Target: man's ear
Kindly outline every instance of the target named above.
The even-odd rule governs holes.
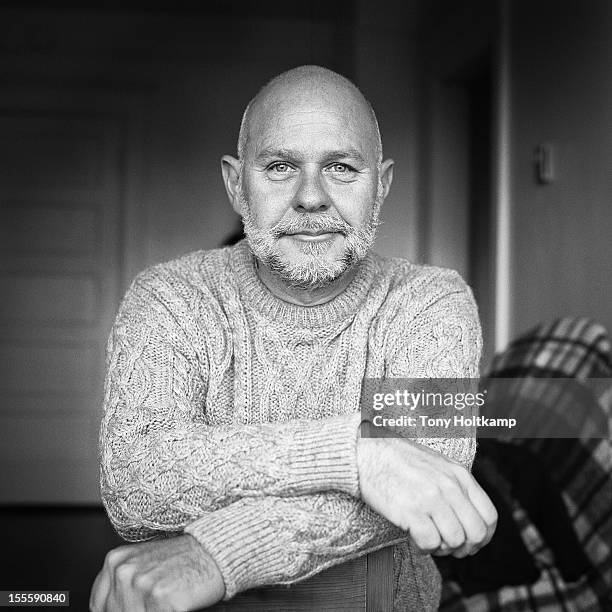
[[[241,204],[238,191],[238,186],[240,178],[241,166],[240,160],[230,155],[224,155],[221,159],[221,166],[224,185],[231,205],[235,212],[242,216]]]
[[[383,187],[383,200],[387,197],[392,183],[393,177],[393,173],[394,161],[391,159],[387,159],[381,163],[380,177]]]

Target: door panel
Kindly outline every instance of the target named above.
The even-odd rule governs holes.
[[[104,349],[110,323],[117,303],[120,279],[122,124],[116,116],[68,108],[36,108],[30,100],[21,108],[0,108],[0,295],[0,461],[3,467],[0,477],[0,502],[98,502],[97,431],[100,414]]]

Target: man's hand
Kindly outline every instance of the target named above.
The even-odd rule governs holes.
[[[377,512],[402,529],[408,531],[416,546],[423,552],[440,555],[452,554],[457,557],[473,554],[489,542],[495,530],[498,514],[489,498],[467,469],[434,450],[410,440],[380,437],[376,438],[359,437],[358,441],[357,458],[362,499]]]
[[[122,546],[112,550],[106,556],[104,565],[95,580],[90,597],[90,611],[95,612],[188,611],[210,606],[222,599],[225,592],[224,582],[215,562],[191,535],[183,535],[172,538]]]

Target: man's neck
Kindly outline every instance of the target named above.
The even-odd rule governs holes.
[[[270,292],[278,298],[286,302],[302,306],[314,306],[324,304],[330,301],[343,292],[348,286],[355,276],[357,270],[357,266],[353,266],[337,279],[322,287],[307,289],[296,287],[285,282],[276,274],[271,271],[269,267],[256,260],[256,265],[257,273],[260,279]]]

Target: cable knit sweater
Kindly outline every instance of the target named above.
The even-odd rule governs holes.
[[[100,435],[101,494],[109,516],[118,533],[131,542],[184,531],[194,536],[216,560],[226,585],[226,600],[242,590],[268,584],[288,584],[308,577],[328,567],[394,543],[395,608],[399,610],[436,610],[441,581],[430,556],[412,553],[405,534],[360,501],[356,449],[360,421],[359,400],[363,377],[477,377],[481,346],[480,326],[471,291],[455,271],[414,265],[400,258],[386,259],[372,253],[363,260],[349,286],[329,303],[306,308],[277,299],[259,280],[249,247],[244,241],[233,247],[199,252],[147,269],[134,280],[120,307],[108,344],[104,413]],[[419,440],[470,468],[476,448],[473,438]]]

